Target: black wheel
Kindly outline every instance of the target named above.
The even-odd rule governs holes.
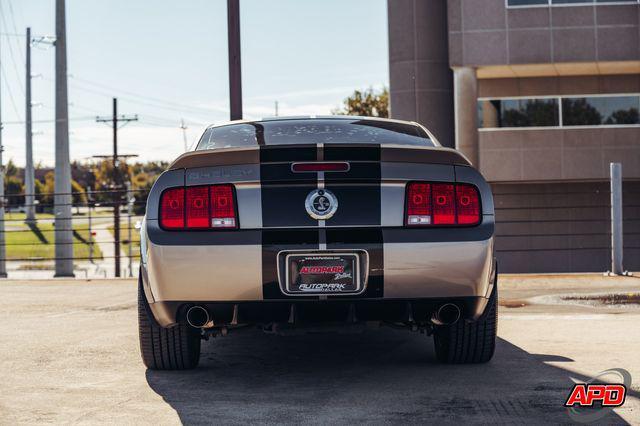
[[[170,328],[164,328],[157,323],[150,309],[143,290],[141,279],[139,279],[138,292],[138,317],[140,348],[143,362],[147,368],[157,370],[178,370],[195,368],[198,364],[200,355],[201,339],[199,330],[193,328],[185,324],[180,324]]]
[[[449,326],[437,326],[434,331],[434,339],[436,355],[440,362],[451,364],[480,363],[486,363],[493,357],[497,333],[497,282],[483,314],[476,322],[469,323],[461,319]]]

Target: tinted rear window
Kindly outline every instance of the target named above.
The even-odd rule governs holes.
[[[238,147],[262,145],[311,144],[320,143],[344,143],[393,144],[427,146],[434,146],[427,133],[419,127],[414,125],[387,121],[348,119],[316,119],[314,120],[280,120],[235,124],[207,129],[200,141],[196,149],[203,150],[230,147]]]

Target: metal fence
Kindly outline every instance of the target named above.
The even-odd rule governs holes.
[[[28,193],[7,194],[0,209],[4,210],[4,219],[0,219],[0,247],[0,273],[4,268],[9,278],[49,278],[54,274],[56,261],[73,260],[74,275],[83,277],[137,276],[137,269],[140,256],[139,245],[139,232],[136,226],[144,214],[148,189],[119,188],[115,189],[65,193],[37,193],[33,204],[28,205],[23,202]],[[55,242],[56,220],[54,208],[53,198],[58,195],[71,196],[74,201],[63,205],[72,207],[72,217],[62,230],[72,232],[72,240],[68,242]],[[56,256],[56,246],[71,245],[74,253],[71,258]],[[28,207],[35,207],[36,213],[34,220],[27,220],[26,213]]]

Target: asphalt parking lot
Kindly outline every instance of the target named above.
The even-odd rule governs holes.
[[[0,423],[142,423],[146,424],[209,423],[412,423],[471,422],[475,423],[516,422],[570,422],[563,405],[574,379],[585,380],[608,368],[625,368],[636,379],[625,403],[605,420],[612,423],[640,423],[640,308],[558,304],[559,294],[614,293],[640,293],[640,278],[606,278],[596,275],[569,275],[565,276],[502,276],[500,282],[501,300],[498,347],[495,358],[487,365],[447,366],[436,363],[431,339],[417,333],[385,328],[354,335],[325,334],[281,337],[250,330],[204,342],[200,368],[186,372],[157,372],[144,370],[138,351],[134,280],[57,281],[3,281],[0,285]]]

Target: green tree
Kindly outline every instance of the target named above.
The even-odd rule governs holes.
[[[4,181],[5,187],[5,196],[7,199],[9,207],[15,207],[24,204],[24,188],[22,183],[20,179],[15,176],[6,176]]]
[[[355,90],[353,94],[344,100],[341,108],[332,111],[334,114],[343,115],[368,116],[389,118],[389,92],[385,86],[379,93],[371,87],[363,91]]]
[[[5,167],[5,176],[12,177],[10,176],[15,176],[18,174],[18,170],[14,163],[12,159],[10,159]]]

